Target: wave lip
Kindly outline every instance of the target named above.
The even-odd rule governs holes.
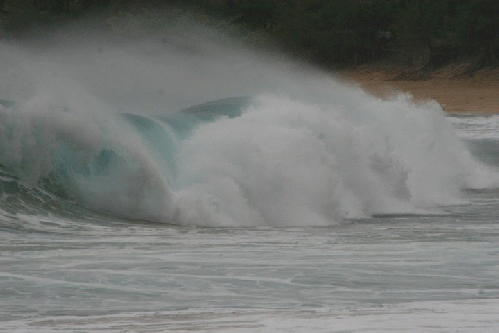
[[[401,94],[389,100],[382,100],[354,87],[343,84],[316,70],[268,59],[243,52],[215,52],[208,56],[181,57],[164,49],[165,45],[150,44],[151,49],[135,48],[133,43],[122,48],[109,46],[105,52],[95,54],[83,48],[75,59],[67,57],[76,53],[71,47],[62,51],[47,51],[46,60],[11,49],[2,51],[2,56],[19,58],[19,73],[10,74],[3,82],[12,81],[9,94],[0,98],[0,163],[2,170],[28,187],[40,189],[90,209],[121,217],[170,223],[212,226],[252,226],[257,225],[290,226],[330,225],[351,218],[362,218],[383,214],[417,214],[437,211],[439,206],[465,203],[462,194],[463,189],[499,187],[499,176],[496,170],[476,161],[436,102],[415,105],[410,96]],[[459,120],[465,128],[481,127],[478,120]],[[185,107],[187,101],[196,101],[192,107]]]
[[[465,188],[490,186],[497,177],[495,172],[475,162],[438,109],[416,106],[404,99],[385,101],[369,98],[367,104],[356,110],[348,110],[332,105],[314,105],[286,98],[268,95],[252,98],[219,100],[183,110],[178,113],[154,117],[129,114],[117,114],[81,117],[66,109],[55,110],[42,103],[28,103],[2,108],[2,152],[2,164],[26,180],[56,179],[69,197],[92,209],[129,218],[150,220],[181,224],[238,226],[261,225],[293,226],[300,225],[327,225],[349,218],[397,214],[418,214],[441,205],[461,203],[460,191]]]

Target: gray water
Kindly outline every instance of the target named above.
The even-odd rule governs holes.
[[[418,104],[404,94],[383,101],[315,69],[229,47],[214,47],[195,38],[189,53],[174,43],[166,45],[153,38],[146,42],[93,44],[71,38],[54,46],[16,47],[1,45],[0,63],[0,329],[9,332],[163,332],[168,331],[215,332],[496,332],[499,327],[499,172],[499,117],[446,117],[441,107],[433,101]]]
[[[15,332],[92,331],[193,331],[304,332],[309,331],[340,332],[368,331],[455,332],[492,332],[499,328],[499,278],[499,190],[470,190],[464,194],[470,204],[445,207],[439,215],[397,215],[348,220],[330,227],[254,228],[213,228],[177,226],[126,220],[89,213],[84,218],[64,219],[50,216],[2,215],[0,271],[0,328]],[[486,149],[474,153],[487,161],[496,160],[499,150]],[[473,118],[453,119],[462,136],[467,136],[465,123]],[[486,141],[475,138],[470,146],[482,148]],[[489,146],[498,144],[487,138]]]

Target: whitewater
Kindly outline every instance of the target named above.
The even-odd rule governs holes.
[[[103,331],[357,332],[362,331],[455,332],[495,332],[499,326],[498,194],[499,118],[447,116],[436,101],[414,101],[409,94],[397,93],[382,99],[328,73],[272,52],[253,51],[205,29],[162,36],[115,40],[81,34],[54,34],[49,41],[3,42],[0,53],[0,328],[10,332]]]

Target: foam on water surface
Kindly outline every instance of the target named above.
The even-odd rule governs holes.
[[[259,55],[239,48],[199,39],[185,40],[186,45],[199,46],[199,52],[185,54],[177,45],[165,45],[153,38],[139,43],[96,44],[93,48],[61,38],[54,47],[44,47],[41,53],[26,45],[4,47],[2,53],[3,92],[0,164],[32,186],[47,179],[57,182],[67,195],[84,207],[122,217],[170,223],[212,226],[269,226],[332,225],[346,218],[363,218],[375,215],[432,213],[438,206],[463,203],[461,191],[468,188],[496,187],[499,183],[497,172],[476,162],[454,131],[437,103],[415,105],[407,94],[386,101],[369,95],[358,88],[344,84],[317,70],[276,57]]]
[[[337,311],[243,311],[239,309],[217,312],[183,312],[179,311],[102,316],[90,318],[70,317],[65,318],[51,317],[29,323],[17,322],[7,328],[12,332],[24,332],[35,328],[37,332],[53,332],[63,330],[104,330],[108,332],[121,332],[125,330],[129,332],[152,332],[165,330],[179,332],[273,332],[326,332],[330,333],[381,332],[391,331],[419,333],[428,332],[457,331],[467,333],[495,333],[499,324],[497,317],[499,306],[497,300],[474,300],[472,301],[438,302],[426,303],[418,302],[397,306]]]
[[[448,118],[436,102],[416,103],[406,94],[385,101],[335,79],[331,75],[278,56],[249,51],[206,29],[182,27],[177,34],[153,34],[130,40],[88,33],[55,33],[46,41],[32,41],[0,46],[0,330],[15,332],[95,331],[118,332],[206,331],[221,332],[443,332],[496,332],[498,325],[498,176],[499,150],[492,139],[495,118]]]
[[[460,136],[466,139],[471,140],[499,140],[498,132],[499,128],[499,116],[495,115],[483,116],[459,116],[456,115],[448,117],[449,120],[459,131]]]
[[[84,220],[66,220],[49,216],[21,216],[23,229],[6,228],[4,216],[0,235],[3,239],[0,278],[0,328],[13,332],[96,331],[117,332],[125,330],[136,332],[174,331],[287,332],[368,331],[405,330],[409,332],[473,331],[492,332],[497,328],[498,287],[497,280],[497,198],[492,192],[473,196],[473,205],[452,207],[448,215],[436,217],[407,216],[346,222],[340,225],[323,228],[210,228],[166,226],[89,216]],[[14,226],[16,217],[11,217]]]

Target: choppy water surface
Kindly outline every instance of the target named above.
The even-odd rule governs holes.
[[[472,205],[449,208],[446,216],[406,216],[347,221],[338,226],[322,228],[270,228],[252,229],[177,227],[101,218],[83,221],[70,221],[51,218],[17,217],[8,230],[2,230],[1,313],[2,328],[10,331],[101,330],[216,330],[306,331],[309,327],[320,331],[333,331],[336,324],[353,330],[365,328],[384,330],[391,327],[413,331],[437,331],[442,328],[457,328],[472,331],[492,332],[499,324],[497,317],[499,290],[498,193],[470,193]],[[294,322],[297,326],[282,323],[281,320]],[[23,223],[17,230],[13,226]]]
[[[111,46],[100,52],[71,47],[41,52],[6,45],[2,52],[0,128],[0,329],[11,332],[96,331],[358,332],[372,331],[447,332],[495,332],[499,326],[499,172],[499,153],[496,117],[446,117],[437,103],[415,105],[408,95],[385,101],[333,80],[322,72],[247,54],[206,48],[206,55],[185,55],[152,41],[147,47]]]

